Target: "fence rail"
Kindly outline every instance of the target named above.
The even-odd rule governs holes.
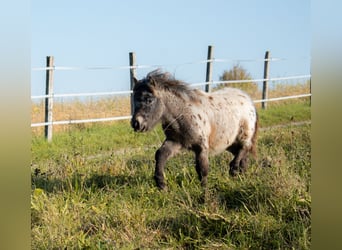
[[[178,64],[172,64],[162,65],[158,64],[152,65],[145,65],[123,66],[88,66],[84,67],[72,66],[62,66],[40,67],[34,67],[33,66],[32,71],[61,70],[61,71],[66,70],[64,71],[72,70],[70,71],[77,70],[118,70],[137,69],[156,68],[164,66],[182,66],[194,64],[216,63],[233,62],[261,62],[270,61],[268,62],[277,61],[283,61],[288,59],[283,58],[279,58],[259,59],[226,59],[214,58],[212,59],[202,60],[182,63]]]
[[[52,97],[56,98],[67,97],[77,97],[94,96],[115,95],[121,95],[130,94],[134,92],[131,90],[126,90],[128,91],[124,91],[102,92],[96,92],[84,93],[62,94],[57,94],[43,95],[31,96],[31,99],[42,99]],[[283,77],[264,79],[242,80],[238,80],[216,81],[210,81],[209,84],[216,84],[233,83],[237,83],[258,82],[262,82],[266,80],[271,81],[293,80],[294,79],[310,79],[312,75],[300,75],[296,76]],[[189,84],[189,86],[194,87],[204,86],[208,84],[208,82],[198,82],[200,83],[195,83]],[[262,101],[266,101],[269,99],[266,99]]]
[[[56,125],[75,124],[92,122],[100,122],[113,121],[130,119],[133,116],[129,115],[131,116],[119,116],[115,117],[99,118],[90,119],[74,120],[56,121],[49,122],[37,123],[31,124],[31,127],[37,127],[49,125]]]
[[[104,96],[117,95],[132,95],[133,84],[132,86],[133,77],[136,77],[136,69],[163,67],[171,65],[136,65],[135,60],[135,53],[131,52],[129,55],[130,62],[130,66],[101,66],[79,67],[69,67],[55,66],[53,63],[53,57],[47,57],[47,66],[32,68],[33,71],[46,71],[46,91],[45,95],[41,95],[31,96],[31,99],[45,99],[45,122],[37,123],[32,123],[30,127],[38,127],[45,126],[45,136],[50,142],[52,139],[52,131],[53,125],[58,125],[73,124],[93,122],[101,122],[123,120],[130,119],[132,115],[101,118],[76,120],[54,121],[52,113],[53,102],[54,98],[67,97]],[[253,101],[256,103],[262,103],[262,108],[266,108],[266,103],[268,102],[285,100],[297,98],[311,97],[311,93],[305,93],[298,95],[278,97],[276,98],[267,98],[268,94],[268,88],[267,86],[269,81],[278,81],[298,79],[311,79],[311,74],[291,76],[273,78],[269,78],[268,73],[268,66],[269,62],[287,60],[283,58],[271,58],[268,50],[264,59],[245,59],[241,60],[233,59],[217,59],[213,58],[213,46],[208,46],[208,59],[195,62],[184,63],[180,65],[207,63],[206,77],[205,82],[192,83],[188,85],[194,87],[205,86],[205,91],[210,92],[212,85],[220,84],[233,83],[263,82],[263,86],[262,99]],[[123,91],[101,92],[62,94],[53,94],[53,72],[60,70],[120,70],[122,69],[129,69],[130,73],[131,83],[130,90]],[[213,64],[215,62],[264,62],[264,79],[241,80],[219,81],[213,81],[211,76]]]
[[[134,91],[130,90],[126,90],[128,91],[123,91],[105,92],[98,92],[82,93],[64,94],[56,94],[44,95],[32,96],[31,99],[40,99],[52,97],[56,98],[65,97],[78,97],[91,96],[95,96],[114,95],[119,95],[130,94]]]
[[[55,121],[49,122],[35,123],[31,124],[31,127],[37,127],[49,125],[55,125],[76,124],[80,123],[97,122],[102,122],[111,121],[122,120],[131,119],[131,115],[127,116],[119,116],[103,118],[100,118],[76,120]],[[297,95],[289,96],[274,98],[265,99],[255,100],[252,102],[257,103],[268,102],[285,100],[292,99],[302,98],[311,96],[311,94],[300,94],[302,95]]]

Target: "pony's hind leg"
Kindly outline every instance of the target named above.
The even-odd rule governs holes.
[[[230,166],[229,173],[231,176],[235,176],[240,173],[245,172],[247,165],[247,161],[248,149],[240,144],[232,144],[227,150],[233,154],[234,156],[233,160],[229,163]]]
[[[241,149],[239,152],[230,163],[230,168],[229,173],[231,176],[235,176],[239,174],[245,172],[247,165],[247,155],[248,151],[245,149]]]
[[[245,172],[247,168],[248,161],[247,152],[243,158],[242,158],[240,162],[239,169],[240,173],[244,173]]]

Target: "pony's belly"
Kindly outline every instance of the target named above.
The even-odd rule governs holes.
[[[215,155],[219,154],[223,152],[235,141],[236,135],[238,131],[238,127],[234,126],[223,126],[228,128],[226,130],[216,129],[213,132],[215,133],[211,133],[209,137],[209,151],[210,155]]]
[[[209,154],[213,156],[219,154],[223,152],[227,149],[229,145],[226,143],[223,142],[214,146],[211,146],[209,149]]]

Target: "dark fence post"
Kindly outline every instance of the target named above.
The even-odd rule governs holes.
[[[136,70],[135,65],[136,67],[136,56],[134,52],[130,52],[129,54],[129,58],[130,74],[130,88],[133,92],[134,84],[134,78],[136,78]],[[131,101],[131,115],[133,115],[134,111],[134,104],[133,95],[132,93],[130,97]]]
[[[268,88],[269,70],[269,64],[270,52],[268,51],[267,50],[265,54],[264,69],[264,78],[263,85],[262,98],[263,100],[268,99]],[[262,109],[266,109],[267,107],[267,103],[268,102],[264,101],[262,103]]]
[[[311,96],[310,94],[310,108],[311,106],[312,94],[312,90],[311,79],[312,75],[310,70],[310,83],[309,81],[310,92]]]
[[[206,92],[210,92],[211,90],[211,85],[210,85],[212,81],[212,67],[213,61],[212,63],[213,55],[213,46],[209,45],[211,46],[208,46],[208,53],[207,57],[208,63],[207,61],[206,76],[206,81],[205,90]]]
[[[53,83],[54,63],[54,57],[52,56],[47,56],[46,66],[48,67],[46,71],[46,89],[45,94],[49,96],[45,98],[45,122],[48,123],[45,127],[45,137],[50,143],[52,139],[53,127],[52,121],[53,123]]]

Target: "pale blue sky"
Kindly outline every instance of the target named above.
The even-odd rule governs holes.
[[[55,1],[31,0],[31,67],[45,67],[45,56],[54,55],[56,66],[128,66],[128,52],[135,51],[138,65],[162,65],[164,69],[171,72],[177,78],[191,83],[204,81],[206,64],[183,64],[207,59],[207,45],[214,45],[214,57],[218,59],[263,59],[266,50],[270,50],[272,57],[288,59],[283,61],[271,62],[270,73],[272,77],[310,74],[310,0],[289,0],[285,1],[263,0],[256,1],[250,0],[233,1],[229,0],[183,0],[161,1],[154,0],[134,1],[112,1],[106,0],[96,1],[76,0],[70,1],[63,0]],[[55,71],[55,93],[75,93],[125,90],[129,88],[129,70],[114,70],[105,70]],[[45,75],[44,71],[32,71],[31,76],[32,95],[44,94]],[[254,78],[262,78],[263,62],[241,62],[242,66],[248,70]],[[232,62],[214,64],[213,77],[216,81],[224,70],[232,66]],[[137,70],[139,79],[153,68]]]

